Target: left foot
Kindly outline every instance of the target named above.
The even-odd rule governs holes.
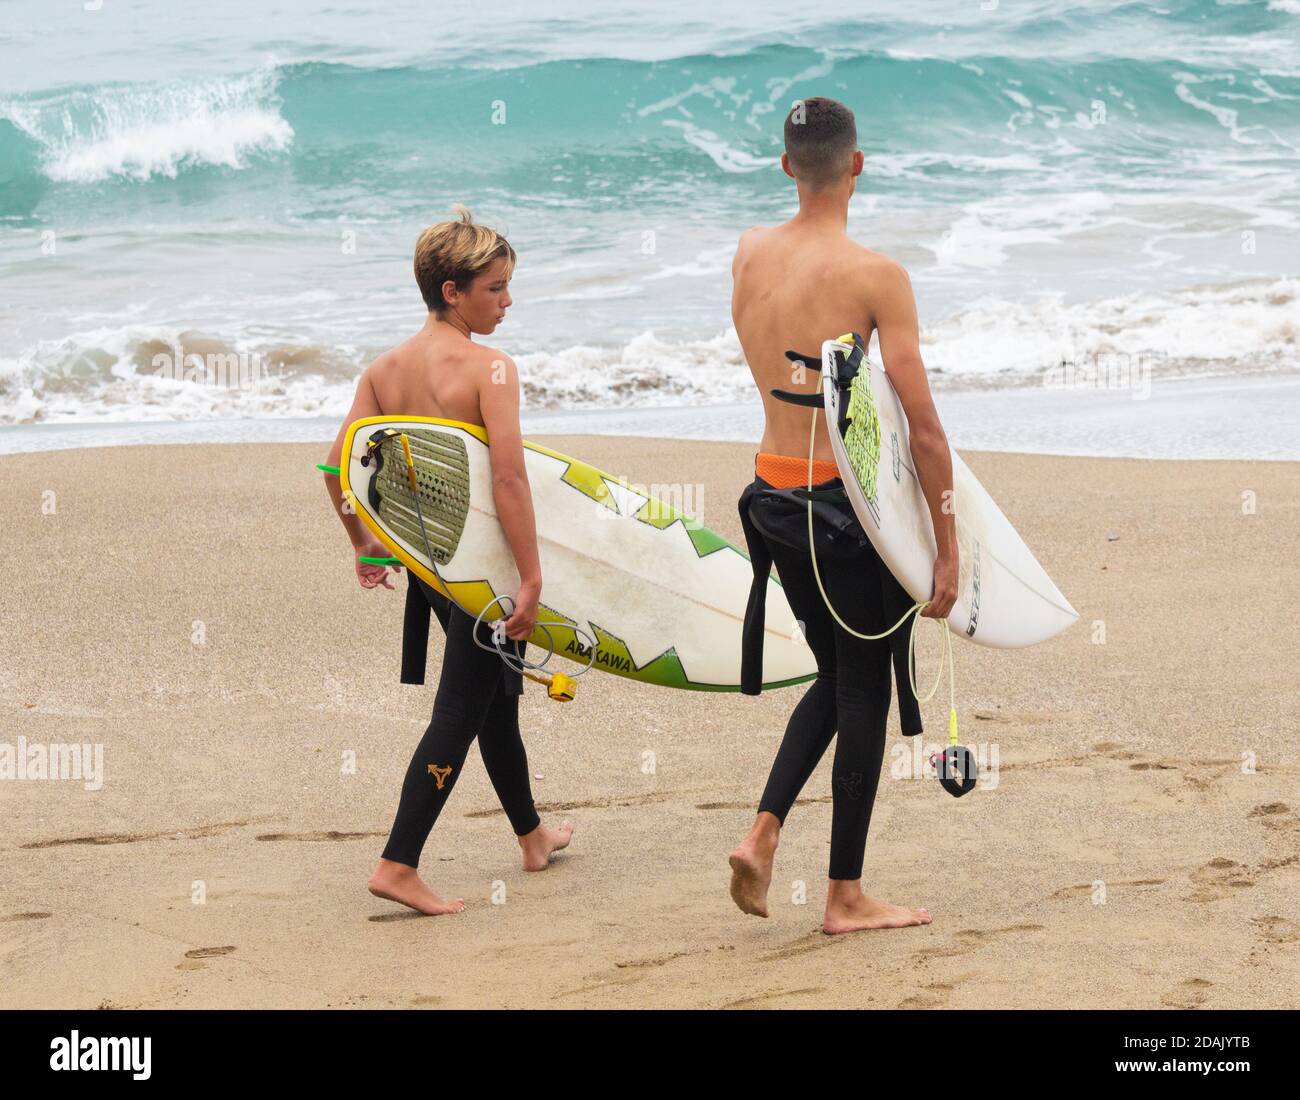
[[[761,813],[749,835],[734,849],[729,858],[731,870],[730,895],[742,912],[764,918],[768,917],[767,897],[773,873],[774,857],[779,841],[779,824],[773,815]]]
[[[547,869],[552,854],[567,847],[570,842],[574,828],[573,824],[566,821],[556,828],[540,825],[530,833],[517,838],[522,851],[523,870],[530,872]]]

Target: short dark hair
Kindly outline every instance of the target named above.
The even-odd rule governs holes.
[[[784,123],[785,149],[796,179],[815,189],[834,183],[847,172],[853,154],[857,148],[857,134],[854,114],[847,106],[835,100],[823,97],[813,97],[806,100],[796,101]]]

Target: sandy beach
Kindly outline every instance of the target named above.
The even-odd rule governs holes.
[[[1078,610],[1081,622],[1048,644],[1019,652],[957,646],[957,696],[964,740],[995,764],[977,793],[955,801],[931,777],[897,778],[895,753],[911,750],[892,726],[863,880],[870,894],[932,911],[930,927],[829,937],[820,932],[830,821],[829,756],[785,828],[767,921],[741,915],[728,899],[726,854],[746,830],[799,687],[752,697],[671,692],[592,673],[571,705],[528,691],[520,715],[543,819],[576,822],[574,844],[542,874],[528,874],[474,750],[420,868],[435,888],[469,903],[460,916],[420,919],[364,890],[389,828],[404,770],[431,708],[442,636],[434,629],[426,687],[398,684],[402,591],[361,591],[316,470],[321,444],[128,447],[0,456],[1,545],[11,570],[0,618],[0,744],[102,744],[103,784],[33,778],[0,780],[5,873],[0,878],[0,1007],[726,1007],[1023,1008],[1296,1007],[1300,970],[1300,812],[1297,690],[1300,463],[1063,458],[970,452],[964,455]],[[543,436],[540,441],[635,481],[704,483],[704,523],[739,541],[734,501],[752,471],[753,447],[696,441]],[[919,637],[923,681],[933,675],[937,630]],[[926,705],[927,747],[945,732],[945,707]]]

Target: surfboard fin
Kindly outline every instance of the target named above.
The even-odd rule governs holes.
[[[808,393],[791,391],[780,389],[771,389],[770,394],[780,400],[796,405],[821,409],[824,404],[824,399],[820,391]]]

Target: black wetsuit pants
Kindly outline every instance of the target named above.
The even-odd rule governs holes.
[[[425,842],[459,776],[472,741],[477,737],[485,768],[516,835],[530,833],[541,823],[533,803],[526,754],[518,724],[518,695],[505,691],[505,666],[495,651],[480,649],[473,641],[474,619],[428,588],[424,590],[446,631],[446,644],[432,718],[409,764],[394,824],[383,857],[416,868]],[[479,637],[489,645],[490,632],[485,624],[479,624]]]
[[[838,731],[832,769],[832,821],[829,879],[854,880],[861,878],[867,832],[882,768],[891,695],[891,648],[887,640],[867,641],[852,636],[835,623],[818,588],[807,552],[763,535],[789,604],[816,659],[817,677],[792,712],[758,809],[772,813],[782,822]],[[885,621],[879,560],[869,548],[861,556],[848,558],[819,553],[818,565],[825,590],[840,617],[858,632],[879,634],[893,623]]]

